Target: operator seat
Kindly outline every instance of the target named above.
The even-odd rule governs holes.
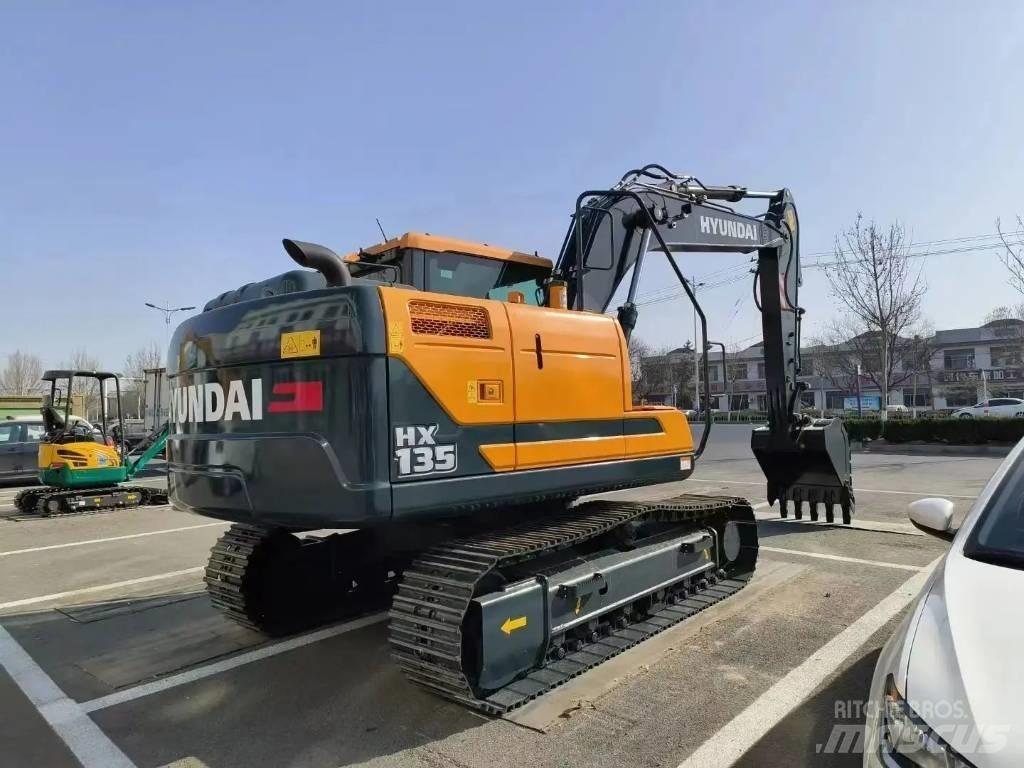
[[[45,403],[40,409],[46,436],[51,439],[55,437],[62,431],[65,424],[64,420],[60,412],[49,403]]]

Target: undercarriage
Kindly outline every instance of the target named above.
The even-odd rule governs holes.
[[[53,487],[33,487],[22,490],[15,498],[15,506],[20,512],[44,517],[63,516],[99,512],[111,509],[161,504],[167,504],[167,492],[161,489],[142,486],[115,485],[111,486],[83,489],[68,489]]]
[[[743,498],[687,495],[657,502],[593,501],[554,510],[549,506],[516,509],[520,523],[486,526],[480,521],[425,529],[449,532],[446,538],[432,543],[415,534],[383,537],[370,530],[301,538],[285,530],[234,524],[213,548],[205,579],[212,601],[230,618],[252,629],[274,635],[287,634],[390,604],[389,637],[394,658],[410,680],[434,693],[494,716],[517,707],[743,588],[754,572],[757,555],[757,534],[752,509]]]

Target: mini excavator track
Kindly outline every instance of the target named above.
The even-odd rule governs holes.
[[[84,489],[68,489],[40,487],[25,488],[15,498],[15,506],[20,512],[41,517],[54,517],[94,513],[115,509],[167,503],[168,497],[165,490],[143,486],[114,485],[103,487]]]

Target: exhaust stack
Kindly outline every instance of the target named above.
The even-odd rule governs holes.
[[[289,256],[299,265],[317,270],[325,277],[328,285],[332,287],[347,286],[352,285],[352,278],[347,266],[340,256],[328,248],[317,244],[288,239],[284,239],[282,243]]]

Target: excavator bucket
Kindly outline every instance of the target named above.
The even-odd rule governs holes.
[[[834,522],[834,507],[838,505],[842,509],[842,522],[849,525],[854,507],[854,497],[852,488],[850,443],[844,424],[838,419],[817,421],[778,432],[766,426],[753,430],[751,441],[752,449],[767,479],[767,497],[769,504],[779,500],[781,517],[787,518],[791,501],[796,519],[803,519],[803,503],[808,502],[811,521],[818,521],[820,509],[823,504],[826,522]]]

